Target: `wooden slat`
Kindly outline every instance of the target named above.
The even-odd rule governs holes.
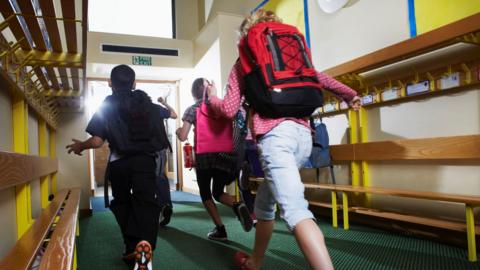
[[[423,139],[417,139],[401,140],[381,142],[363,143],[354,145],[354,160],[376,161],[393,160],[480,160],[480,135],[470,135],[466,136],[461,136],[443,137]]]
[[[335,162],[350,161],[354,160],[354,146],[351,144],[345,144],[341,145],[334,145],[330,146],[330,151],[332,159]]]
[[[402,189],[387,188],[371,187],[356,187],[349,185],[318,184],[305,184],[306,188],[322,189],[340,191],[349,192],[353,192],[384,195],[393,196],[415,198],[420,199],[435,200],[469,204],[472,205],[480,205],[480,196],[469,195],[453,194],[443,193],[424,191],[418,191]]]
[[[458,42],[455,38],[480,30],[480,13],[476,14],[426,33],[371,53],[326,70],[324,72],[334,77],[353,72],[359,73],[415,56]]]
[[[358,187],[349,185],[304,183],[305,188],[328,190],[332,191],[353,192],[384,195],[404,197],[432,200],[447,201],[451,202],[464,203],[472,205],[480,205],[480,196],[469,195],[455,194],[442,193],[425,191],[418,191],[403,189],[386,188],[370,187]],[[263,181],[263,178],[250,178],[250,181],[260,183]]]
[[[52,46],[52,50],[55,52],[62,52],[62,48],[60,36],[57,22],[54,18],[56,17],[53,1],[49,0],[39,0],[39,3],[42,10],[42,16],[50,18],[44,18],[45,24],[49,37],[50,42]]]
[[[56,194],[54,200],[42,211],[40,215],[35,221],[35,222],[21,238],[17,242],[11,251],[4,258],[0,263],[0,269],[19,270],[29,269],[39,248],[42,244],[45,237],[59,210],[62,205],[65,198],[67,196],[68,190],[62,190]]]
[[[17,40],[24,38],[24,42],[21,43],[21,48],[25,50],[31,50],[32,48],[27,40],[26,35],[21,26],[19,22],[18,17],[9,20],[9,26],[13,34]],[[12,7],[8,1],[0,1],[0,12],[5,20],[10,16],[15,13]],[[40,80],[42,86],[46,89],[48,89],[48,84],[43,73],[39,68],[35,69],[35,73]],[[33,33],[31,33],[32,37],[33,39]],[[44,41],[42,41],[44,47]],[[41,42],[39,46],[41,46]],[[38,22],[37,25],[38,27]]]
[[[39,67],[35,67],[34,69],[35,73],[40,81],[40,82],[44,89],[49,89],[50,87],[48,83],[47,79],[44,74],[41,68]]]
[[[58,163],[57,159],[51,159],[53,158],[35,156],[6,152],[0,152],[0,190],[18,185],[19,184],[39,179],[40,177],[48,175],[58,170]]]
[[[378,217],[401,221],[418,224],[434,227],[442,228],[462,232],[466,232],[466,224],[464,223],[446,220],[442,220],[405,214],[385,211],[374,209],[359,207],[353,207],[348,209],[349,211],[361,214]],[[480,234],[480,226],[476,224],[475,228],[475,232],[477,235]]]
[[[80,195],[80,189],[71,189],[71,190],[59,221],[56,226],[41,262],[39,269],[44,270],[54,269],[59,270],[71,270],[74,254],[75,241],[76,231],[76,227],[78,219],[78,214]]]
[[[79,80],[80,82],[79,73],[79,69],[77,68],[71,68],[70,71],[71,69],[72,84],[73,90],[78,91],[80,91],[80,86]]]
[[[69,90],[70,88],[69,82],[68,79],[68,75],[66,69],[67,68],[58,68],[60,77],[62,83],[62,87],[60,87],[64,90]]]
[[[22,28],[18,19],[18,17],[14,18],[12,18],[9,22],[9,26],[12,32],[16,39],[17,40],[21,40],[19,39],[25,38],[23,42],[21,44],[21,48],[27,50],[31,49],[31,47]],[[0,12],[5,20],[15,13],[12,7],[9,2],[10,1],[0,1]]]
[[[46,67],[47,72],[48,76],[48,78],[52,83],[52,88],[57,90],[60,89],[60,88],[56,74],[53,68],[51,67]]]
[[[310,201],[309,199],[308,203],[311,205],[317,206],[325,208],[330,208],[330,209],[332,208],[332,204],[327,202],[322,202]],[[337,210],[339,210],[343,209],[343,206],[339,204],[337,204]]]
[[[75,2],[77,1],[65,0],[61,0],[61,3],[63,18],[67,19],[71,19],[69,20],[65,20],[64,23],[65,33],[67,44],[67,48],[69,53],[77,53],[77,44],[76,23],[73,21],[69,21],[71,20],[75,20]]]
[[[33,16],[36,16],[31,0],[17,0],[17,2],[21,10],[22,14],[29,15],[31,16],[24,16],[27,25],[32,38],[35,44],[36,49],[43,51],[47,50],[37,18]]]

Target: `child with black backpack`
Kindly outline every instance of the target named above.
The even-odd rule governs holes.
[[[110,208],[114,215],[121,230],[125,246],[123,257],[124,261],[129,265],[135,264],[135,269],[152,270],[152,255],[156,245],[160,211],[156,183],[156,152],[168,147],[168,142],[163,125],[159,119],[170,117],[170,113],[167,109],[152,103],[150,97],[144,92],[140,90],[131,91],[135,88],[135,71],[126,65],[120,65],[113,68],[110,76],[109,85],[112,89],[112,94],[105,99],[99,109],[93,116],[88,124],[86,130],[91,136],[88,140],[82,141],[73,139],[74,143],[67,146],[69,153],[81,154],[83,150],[101,147],[106,139],[109,143],[110,153],[107,169],[106,178],[111,182],[113,197]]]
[[[242,269],[260,269],[272,233],[275,216],[275,202],[279,206],[282,217],[294,235],[312,269],[334,269],[325,244],[324,236],[315,222],[313,214],[308,210],[308,203],[304,197],[304,188],[298,169],[309,157],[312,147],[311,129],[307,119],[317,107],[322,106],[322,90],[327,89],[346,101],[355,109],[359,108],[360,100],[355,91],[326,75],[317,71],[312,67],[310,52],[301,33],[296,28],[281,23],[280,19],[272,12],[259,10],[244,20],[240,28],[241,38],[239,45],[240,60],[233,67],[229,76],[226,95],[222,101],[214,96],[215,90],[211,86],[208,93],[211,107],[231,119],[239,109],[244,96],[252,108],[251,119],[253,136],[257,141],[265,179],[259,187],[255,201],[255,213],[257,217],[255,244],[251,256],[239,251],[234,258],[236,265]]]

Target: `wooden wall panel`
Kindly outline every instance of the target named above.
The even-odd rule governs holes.
[[[354,146],[355,160],[375,161],[390,160],[480,160],[480,135],[471,135],[467,136],[459,136],[432,138],[423,139],[403,140],[357,144]]]
[[[334,145],[330,146],[330,150],[333,162],[335,163],[340,162],[350,161],[354,160],[354,146],[351,144],[344,144],[342,145]]]
[[[58,170],[58,160],[46,157],[42,157],[36,156],[19,154],[7,152],[0,152],[0,190],[18,185],[19,184],[39,179],[40,177],[48,175]]]
[[[411,160],[438,161],[469,161],[480,162],[480,135],[468,135],[464,136],[458,136],[418,139],[401,140],[377,142],[337,145],[331,146],[331,154],[334,162],[351,161],[407,161]]]

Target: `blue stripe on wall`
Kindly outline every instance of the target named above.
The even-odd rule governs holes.
[[[308,8],[308,0],[304,0],[304,18],[305,30],[306,40],[309,48],[311,48],[310,40],[309,25]]]
[[[264,6],[269,0],[263,0],[260,4],[251,11],[251,13],[253,13]]]
[[[416,22],[415,13],[415,0],[408,0],[408,10],[410,29],[410,37],[412,38],[417,36]]]

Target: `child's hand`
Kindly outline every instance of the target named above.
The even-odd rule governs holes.
[[[68,150],[68,154],[70,154],[72,152],[76,154],[77,155],[81,156],[84,149],[83,147],[83,143],[81,141],[74,139],[71,140],[75,143],[66,146],[66,147]]]
[[[206,89],[208,97],[209,96],[215,96],[216,94],[216,88],[214,82],[212,81],[211,83],[207,84]]]
[[[361,100],[359,96],[355,96],[349,103],[349,105],[353,110],[358,111],[360,109],[361,105]]]

